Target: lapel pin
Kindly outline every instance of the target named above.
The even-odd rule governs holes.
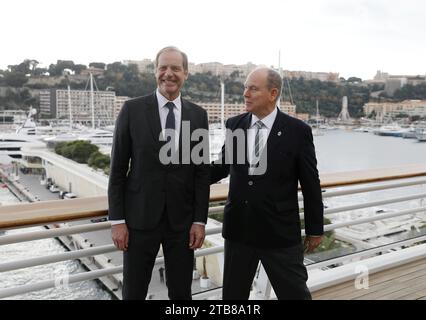
[[[281,136],[282,132],[280,131],[276,134],[279,136]]]

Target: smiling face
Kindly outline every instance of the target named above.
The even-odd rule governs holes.
[[[171,101],[177,98],[184,83],[184,82],[188,77],[188,70],[185,70],[183,62],[183,57],[181,53],[177,51],[170,50],[163,52],[159,55],[155,74],[157,85],[161,94],[165,97],[170,101]]]

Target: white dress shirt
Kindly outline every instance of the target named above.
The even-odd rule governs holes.
[[[256,124],[257,121],[260,120],[256,115],[252,114],[251,124],[247,132],[247,155],[249,163],[253,164],[252,163],[254,156],[254,148],[256,132],[257,131]],[[263,150],[264,146],[265,146],[274,122],[276,118],[277,114],[277,107],[272,112],[262,119],[261,120],[264,126],[259,133],[262,137],[261,141],[262,145],[259,146],[259,150]],[[254,168],[249,168],[249,175],[254,171]]]
[[[162,131],[165,129],[166,121],[169,110],[166,106],[167,102],[173,102],[175,106],[173,109],[175,121],[175,127],[176,133],[175,146],[177,150],[179,143],[179,138],[181,126],[181,112],[182,108],[181,101],[181,97],[180,93],[177,98],[172,101],[170,101],[161,94],[157,87],[156,93],[158,104],[160,119]],[[164,131],[163,136],[164,138]]]

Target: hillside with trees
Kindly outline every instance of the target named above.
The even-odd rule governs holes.
[[[27,59],[20,64],[8,66],[8,70],[0,70],[0,108],[7,106],[11,108],[27,109],[30,105],[37,107],[38,98],[35,94],[31,95],[31,90],[55,88],[65,89],[69,83],[72,89],[87,89],[88,83],[87,77],[81,75],[81,71],[86,69],[86,65],[75,63],[69,60],[58,60],[56,64],[51,64],[48,69],[38,67],[38,62],[33,59]],[[337,117],[341,109],[342,97],[348,96],[350,114],[355,117],[362,117],[362,106],[369,101],[370,92],[374,89],[363,85],[361,79],[352,77],[347,80],[341,79],[340,83],[324,82],[317,80],[293,79],[288,81],[294,102],[297,106],[297,113],[315,114],[316,99],[318,100],[321,115],[328,117]],[[108,64],[101,62],[92,62],[88,66],[106,70],[103,75],[94,76],[99,90],[108,90],[115,91],[117,95],[122,96],[135,97],[151,93],[156,87],[153,64],[148,67],[148,72],[140,73],[136,65],[125,65],[120,62]],[[198,73],[189,76],[182,91],[183,96],[196,102],[220,102],[220,78],[210,73]],[[226,96],[225,100],[230,103],[243,102],[244,80],[237,71],[224,79]],[[398,96],[414,95],[419,96],[426,93],[414,91],[422,88],[405,88]],[[288,84],[283,91],[284,100],[289,101]]]
[[[415,86],[410,84],[406,85],[400,89],[396,90],[393,97],[394,100],[401,101],[409,99],[411,99],[426,100],[426,84],[420,84]]]

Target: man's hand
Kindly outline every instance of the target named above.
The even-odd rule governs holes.
[[[129,236],[128,229],[125,223],[121,223],[123,224],[119,224],[113,225],[111,227],[111,231],[112,239],[116,248],[123,251],[127,251],[128,246]]]
[[[305,238],[304,243],[304,251],[309,253],[310,252],[314,251],[320,244],[322,240],[323,236],[311,236],[307,235]]]
[[[190,249],[197,249],[201,247],[204,241],[205,235],[205,227],[204,225],[196,224],[192,224],[190,231],[189,246]]]

